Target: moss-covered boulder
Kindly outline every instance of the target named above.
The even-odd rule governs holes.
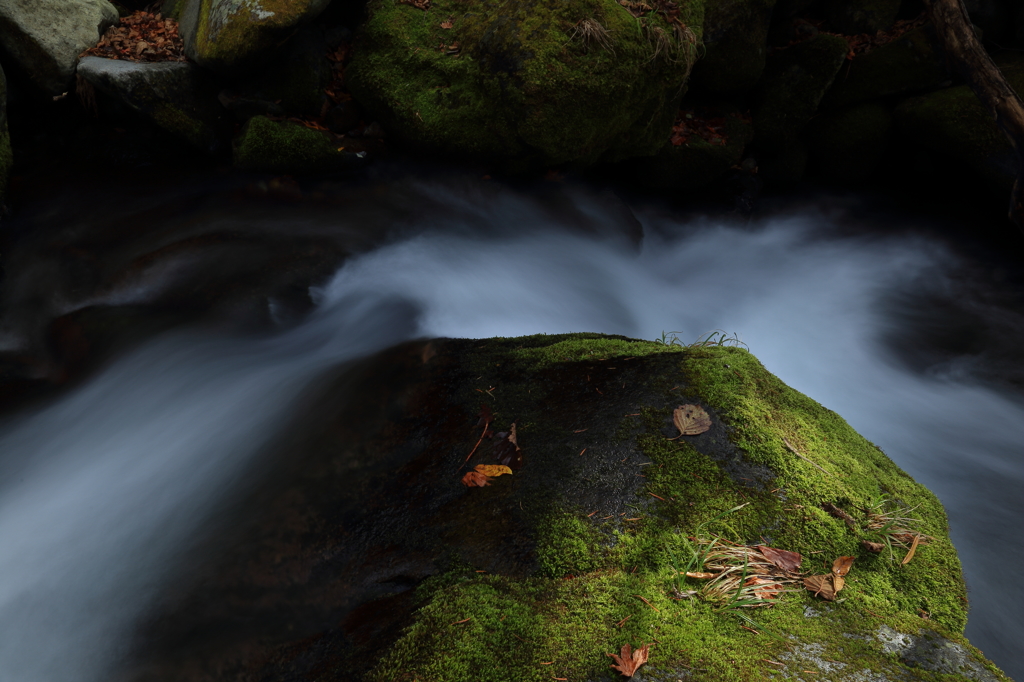
[[[522,167],[615,160],[655,153],[666,139],[698,47],[703,19],[703,0],[660,0],[654,3],[607,0],[567,0],[555,3],[527,0],[492,3],[485,0],[434,0],[428,4],[372,0],[368,7],[369,17],[359,31],[347,77],[353,96],[381,122],[388,133],[424,151],[480,158]]]
[[[992,116],[967,85],[959,85],[905,100],[897,106],[894,113],[901,135],[917,144],[943,157],[956,160],[970,173],[982,178],[1002,190],[1008,190],[1012,185],[1018,171],[1016,155],[1004,133],[996,125]],[[997,63],[1010,84],[1019,93],[1024,93],[1024,58],[1011,53],[999,57]]]
[[[706,187],[721,179],[731,168],[742,160],[745,148],[753,140],[753,129],[749,119],[734,111],[697,114],[693,112],[682,111],[682,116],[700,116],[701,124],[707,126],[707,116],[714,116],[715,134],[706,138],[694,133],[678,144],[668,141],[655,156],[648,158],[632,159],[622,163],[618,170],[621,176],[629,182],[653,190],[668,190],[676,192],[686,192]]]
[[[366,153],[348,151],[336,144],[329,134],[287,121],[273,121],[264,116],[255,116],[245,124],[233,145],[233,165],[240,170],[256,172],[293,174],[355,172],[364,166]]]
[[[843,107],[891,95],[924,90],[935,87],[950,78],[930,25],[916,28],[897,39],[852,59],[841,77],[827,93],[822,103],[822,108]]]
[[[6,202],[7,187],[10,171],[13,165],[13,156],[11,148],[9,131],[7,121],[7,89],[6,76],[2,68],[0,68],[0,211]]]
[[[865,33],[873,34],[878,31],[888,30],[895,22],[902,0],[825,0],[825,12],[830,29],[846,35],[853,35]]]
[[[238,73],[264,58],[297,27],[312,20],[326,8],[330,0],[182,0],[167,8],[180,17],[180,31],[187,55],[201,66],[229,75]]]
[[[703,36],[705,52],[694,67],[692,78],[694,84],[712,92],[727,93],[747,90],[753,87],[763,72],[767,53],[767,36],[776,0],[722,0],[708,4],[706,9]]]
[[[745,350],[725,347],[687,348],[590,334],[479,340],[439,340],[403,344],[357,367],[326,378],[273,450],[267,482],[236,510],[224,509],[215,562],[190,564],[192,587],[181,586],[137,638],[152,645],[138,665],[149,681],[172,680],[264,679],[481,681],[612,680],[607,653],[650,643],[650,658],[640,675],[645,680],[707,680],[805,679],[810,669],[826,680],[945,680],[948,672],[985,682],[1007,679],[963,638],[967,596],[941,503],[836,414],[784,385]],[[759,545],[800,553],[799,574],[784,578],[787,592],[758,591],[774,568],[749,563]],[[827,574],[841,555],[854,560],[838,600],[827,602],[804,588],[800,577]],[[701,406],[710,415],[706,432],[680,436],[672,412],[683,403]],[[473,488],[461,482],[466,471],[499,460],[514,470]],[[715,565],[729,565],[734,581],[690,579],[680,572],[712,572]],[[915,521],[886,524],[912,508]]]
[[[817,117],[808,127],[806,138],[814,170],[820,175],[828,179],[848,183],[855,183],[868,179],[878,167],[888,151],[893,127],[893,118],[889,106],[883,103],[871,102],[833,113]]]
[[[808,40],[778,51],[769,57],[760,87],[760,93],[753,112],[755,139],[759,147],[772,154],[778,154],[795,142],[801,130],[817,111],[818,106],[845,60],[849,45],[842,37],[821,33]]]
[[[82,59],[78,67],[78,74],[95,88],[120,101],[152,121],[158,126],[203,151],[214,152],[222,147],[227,133],[223,109],[216,104],[214,88],[199,67],[185,62],[134,62],[87,56]]]

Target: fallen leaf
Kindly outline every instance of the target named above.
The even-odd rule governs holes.
[[[714,578],[717,574],[705,572],[685,572],[686,576],[691,578],[705,580]]]
[[[443,29],[450,29],[453,27],[453,23],[450,19],[441,23],[440,26]]]
[[[840,556],[833,562],[832,573],[839,576],[845,576],[849,571],[855,558],[854,556]]]
[[[758,550],[773,564],[784,571],[791,572],[799,571],[802,558],[800,554],[796,552],[759,545]]]
[[[806,577],[803,581],[804,586],[815,595],[829,601],[834,601],[836,597],[836,593],[831,579],[832,575],[816,575]]]
[[[476,471],[472,471],[465,474],[461,480],[462,483],[468,487],[482,487],[490,485],[490,478],[484,474],[480,473]]]
[[[831,577],[832,579],[833,589],[836,594],[845,587],[845,580],[842,576],[833,574]]]
[[[615,662],[610,666],[620,671],[618,672],[627,677],[632,677],[640,666],[647,662],[649,644],[641,647],[635,651],[631,651],[631,646],[627,644],[622,647],[619,655],[605,653],[607,656],[612,657]]]
[[[501,432],[496,435],[500,439],[494,446],[494,456],[498,463],[508,466],[514,471],[520,469],[523,463],[523,457],[521,449],[517,442],[516,424],[513,421],[508,432]]]
[[[864,540],[860,542],[862,546],[869,551],[877,554],[882,552],[885,546],[881,543]]]
[[[680,431],[680,436],[685,435],[696,435],[708,431],[711,427],[712,423],[710,418],[704,409],[696,405],[687,404],[677,407],[673,413],[673,421],[675,425]]]
[[[496,477],[505,474],[512,474],[512,470],[508,466],[502,465],[488,465],[483,464],[475,466],[475,471],[488,477]]]
[[[783,590],[783,586],[773,579],[759,576],[753,576],[744,583],[744,587],[754,587],[753,592],[756,598],[764,600],[771,599],[775,599]]]
[[[920,534],[915,534],[910,548],[907,554],[902,561],[900,565],[906,565],[911,561],[915,554],[917,548],[920,543],[921,539]]]

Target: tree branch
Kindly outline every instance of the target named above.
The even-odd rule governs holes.
[[[975,34],[962,0],[925,0],[929,16],[948,59],[961,74],[982,103],[994,116],[996,124],[1008,138],[1018,157],[1018,171],[1010,199],[1009,218],[1024,232],[1024,103],[1007,82],[1003,75],[979,42]]]

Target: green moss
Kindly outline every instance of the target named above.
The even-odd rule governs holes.
[[[256,116],[247,122],[235,143],[233,151],[233,163],[237,169],[249,171],[300,174],[307,173],[345,171],[354,168],[360,160],[354,155],[338,149],[325,134],[291,122],[275,122],[263,116]]]
[[[361,29],[347,77],[355,97],[376,115],[390,132],[423,149],[530,164],[590,163],[602,157],[609,160],[653,153],[667,137],[674,109],[696,53],[703,13],[703,0],[681,1],[681,21],[690,28],[693,42],[681,41],[656,13],[638,20],[613,0],[570,0],[553,4],[530,0],[511,0],[495,4],[435,0],[427,12],[390,0],[376,0],[369,5],[369,17]],[[607,33],[607,39],[585,39],[576,29],[583,20],[596,21]],[[450,20],[450,30],[441,26]]]
[[[522,509],[535,528],[537,571],[527,576],[482,573],[463,566],[429,580],[418,594],[422,604],[396,644],[381,654],[368,680],[495,681],[609,678],[607,652],[617,652],[623,644],[655,643],[642,677],[647,680],[676,680],[698,669],[702,680],[761,680],[780,663],[793,677],[822,659],[843,665],[844,674],[884,674],[890,679],[943,679],[882,652],[873,635],[881,625],[914,634],[922,627],[919,609],[929,613],[928,628],[971,649],[961,635],[966,619],[966,593],[941,504],[838,415],[783,384],[746,351],[734,348],[680,348],[616,337],[581,334],[460,342],[454,399],[474,411],[484,387],[492,399],[496,426],[516,418],[529,460],[506,486],[480,489],[478,514],[494,506],[508,516]],[[804,590],[783,594],[773,608],[749,610],[762,635],[745,629],[735,614],[703,599],[675,599],[675,589],[698,590],[702,584],[678,574],[696,533],[740,543],[765,544],[801,552],[806,573],[826,573],[837,555],[857,557],[840,602],[823,602]],[[861,549],[865,510],[882,495],[916,511],[921,531],[934,537],[906,566]],[[683,401],[700,401],[723,426],[695,439],[668,440],[672,407]],[[587,485],[573,493],[571,478],[591,475],[591,488],[616,480],[616,491],[587,498]],[[838,505],[854,517],[853,528],[822,510],[825,503]],[[575,436],[611,456],[577,454]],[[627,401],[602,398],[614,387],[629,391]],[[785,440],[827,473],[791,453]],[[474,532],[489,532],[488,525],[475,516]],[[531,479],[529,466],[553,480]],[[643,376],[643,389],[626,389]]]
[[[1017,160],[1009,141],[996,125],[992,116],[966,84],[903,100],[893,112],[901,132],[906,138],[928,149],[961,162],[969,171],[984,178],[996,187],[1007,190],[1011,187],[1017,172]],[[1009,53],[997,62],[1010,85],[1019,93],[1024,91],[1024,59]]]

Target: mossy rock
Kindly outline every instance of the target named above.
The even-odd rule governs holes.
[[[706,7],[703,37],[705,53],[693,68],[692,83],[712,92],[727,93],[748,90],[756,84],[764,69],[767,52],[767,36],[776,0],[721,0],[711,3]]]
[[[676,107],[697,53],[703,19],[703,0],[679,0],[679,23],[669,24],[654,10],[637,19],[615,0],[566,0],[554,3],[531,0],[511,0],[500,4],[482,0],[434,0],[426,11],[395,0],[372,0],[368,7],[369,16],[357,35],[353,58],[345,74],[353,96],[381,122],[388,133],[424,151],[482,159],[519,169],[571,163],[581,165],[654,154],[668,136]]]
[[[634,159],[622,163],[619,173],[630,182],[649,189],[685,192],[707,187],[723,177],[731,168],[742,160],[745,148],[753,140],[753,130],[751,124],[736,112],[725,113],[724,144],[709,142],[693,135],[685,144],[675,145],[667,142],[656,155],[650,158]]]
[[[278,43],[287,37],[289,32],[313,19],[325,9],[330,0],[182,0],[178,5],[167,8],[180,17],[180,31],[186,52],[190,59],[207,68],[228,75],[237,74],[268,57]]]
[[[842,37],[821,33],[808,40],[778,51],[769,57],[760,87],[760,94],[753,110],[755,139],[759,147],[771,154],[778,154],[794,143],[803,127],[815,114],[822,99],[845,61],[849,45]]]
[[[866,180],[876,171],[888,149],[893,126],[893,119],[889,106],[881,103],[874,102],[852,107],[846,110],[817,117],[808,127],[806,138],[815,170],[825,178],[841,182],[854,183]]]
[[[825,7],[825,12],[830,29],[846,35],[853,35],[865,33],[873,34],[879,31],[888,30],[894,23],[898,14],[902,0],[826,0]]]
[[[944,65],[942,55],[936,43],[932,27],[928,25],[916,28],[897,39],[849,61],[841,76],[826,95],[822,103],[822,108],[835,108],[847,106],[891,95],[925,90],[934,87],[951,78]]]
[[[6,200],[7,188],[10,172],[13,165],[13,156],[11,148],[6,109],[7,103],[7,83],[4,71],[0,67],[0,207],[4,206]]]
[[[906,99],[897,106],[894,113],[901,134],[915,143],[940,155],[960,162],[969,173],[980,177],[1000,190],[1008,190],[1012,187],[1018,168],[1016,155],[1005,135],[996,125],[991,114],[966,84],[935,91],[926,95]],[[1007,80],[1017,93],[1024,93],[1024,57],[1008,53],[997,58],[997,63]]]
[[[809,153],[806,144],[801,138],[793,142],[777,153],[771,154],[762,154],[758,156],[758,177],[764,182],[767,187],[778,190],[791,190],[797,187],[805,177],[809,160]]]
[[[225,113],[216,103],[214,86],[207,78],[207,74],[193,64],[182,62],[145,63],[88,56],[81,59],[78,66],[78,74],[92,86],[118,100],[150,120],[158,126],[203,151],[215,152],[222,148],[226,133]]]
[[[612,680],[607,652],[654,642],[643,680],[678,680],[699,669],[701,681],[806,678],[801,671],[816,670],[824,680],[945,680],[936,649],[960,652],[960,675],[987,682],[1008,680],[963,638],[967,595],[941,503],[836,414],[773,377],[747,350],[730,347],[681,347],[593,333],[507,339],[418,341],[404,344],[324,380],[297,412],[296,422],[268,451],[268,482],[237,510],[224,510],[216,562],[191,565],[192,588],[178,587],[167,611],[150,619],[140,641],[159,642],[140,669],[160,672],[147,680],[217,680],[225,669],[247,679],[396,680],[515,682],[552,679]],[[806,574],[826,574],[837,556],[856,557],[839,601],[823,602],[798,584],[764,608],[742,609],[702,591],[704,583],[683,577],[696,538],[799,551]],[[878,505],[913,509],[918,531],[931,537],[904,566],[905,550],[878,555],[865,549],[867,512]],[[466,488],[459,479],[477,463],[491,463],[509,448],[513,423],[523,465],[483,487]],[[685,403],[702,405],[712,422],[705,434],[679,437],[672,423],[673,408]]]
[[[328,134],[288,121],[273,121],[263,116],[255,116],[245,124],[234,144],[233,153],[233,164],[239,170],[259,172],[293,174],[353,172],[363,167],[365,154],[347,152],[335,145]]]

